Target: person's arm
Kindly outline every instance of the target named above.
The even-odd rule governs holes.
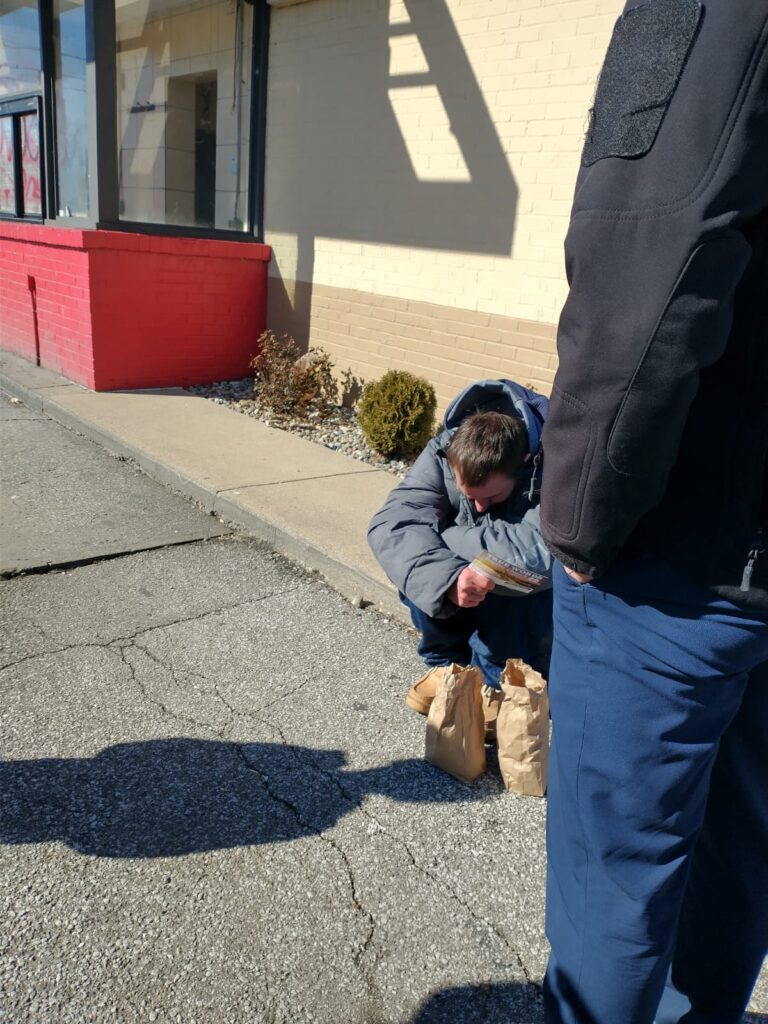
[[[390,494],[382,507],[372,518],[368,531],[368,539],[371,549],[392,583],[425,613],[434,617],[442,617],[456,610],[447,603],[447,593],[467,565],[467,560],[459,556],[446,545],[441,534],[456,514],[448,495],[438,453],[438,444],[433,440],[421,454],[405,478]]]
[[[546,466],[541,505],[543,535],[550,549],[568,568],[587,576],[600,573],[610,565],[641,518],[662,500],[702,370],[722,357],[729,336],[735,293],[752,253],[744,228],[768,206],[768,8],[763,0],[709,0],[705,8],[691,0],[675,3],[628,4],[614,34],[601,77],[582,162],[566,244],[566,264],[570,289],[558,330],[559,363],[543,438]]]
[[[484,550],[509,562],[546,576],[551,574],[552,556],[541,536],[539,507],[532,507],[517,521],[508,522],[500,518],[484,517],[477,525],[455,525],[443,531],[443,540],[456,553],[470,562]]]

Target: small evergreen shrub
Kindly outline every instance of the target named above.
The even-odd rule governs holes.
[[[333,365],[327,353],[321,348],[312,348],[302,355],[293,338],[286,334],[279,336],[268,330],[262,334],[258,341],[260,348],[250,365],[254,372],[254,397],[260,404],[278,414],[304,416],[313,411],[322,417],[330,416],[338,402],[338,385],[332,374]]]
[[[420,452],[434,433],[434,417],[437,403],[435,391],[429,382],[406,371],[391,370],[378,380],[369,383],[364,387],[357,409],[357,419],[370,446],[385,457],[401,456],[410,459]]]

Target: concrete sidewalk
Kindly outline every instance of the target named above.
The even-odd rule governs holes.
[[[409,621],[393,588],[371,554],[366,541],[367,521],[397,481],[393,475],[256,420],[179,389],[96,393],[7,352],[0,355],[0,387],[32,408],[104,446],[109,452],[132,459],[149,475],[199,503],[209,512],[267,542],[273,549],[323,575],[333,587],[350,600],[368,602],[401,621]]]

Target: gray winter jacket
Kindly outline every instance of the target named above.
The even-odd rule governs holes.
[[[509,380],[485,380],[466,387],[447,408],[443,431],[429,442],[404,479],[390,494],[382,507],[372,518],[368,532],[369,546],[392,582],[414,604],[431,617],[446,617],[457,610],[445,595],[464,568],[483,550],[549,577],[553,558],[541,538],[538,502],[541,472],[540,438],[548,400]],[[493,410],[522,417],[528,433],[530,458],[525,473],[508,500],[480,514],[458,488],[446,455],[449,441],[462,419],[471,412]]]

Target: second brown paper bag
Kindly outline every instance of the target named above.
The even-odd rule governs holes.
[[[502,693],[496,726],[499,765],[506,788],[523,795],[544,796],[546,791],[549,744],[549,707],[546,683],[542,676],[520,659],[509,659],[500,680]]]

